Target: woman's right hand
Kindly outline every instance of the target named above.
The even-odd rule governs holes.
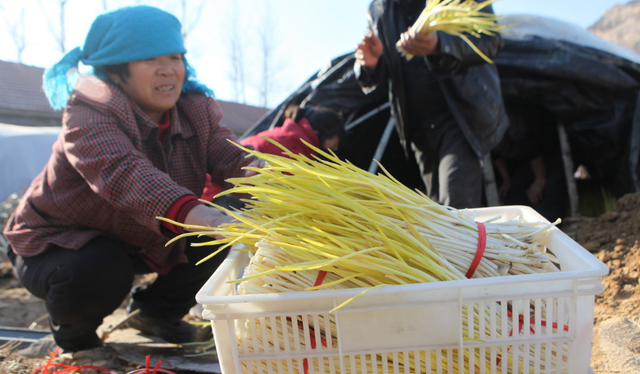
[[[223,224],[237,222],[234,218],[226,214],[219,210],[200,204],[191,209],[185,218],[184,224],[190,226],[195,226],[218,227]],[[188,231],[202,231],[199,229],[184,229]]]
[[[372,70],[374,70],[377,65],[379,59],[383,52],[383,46],[380,40],[374,33],[370,31],[367,35],[363,36],[362,41],[357,45],[355,55],[357,63],[358,63]]]

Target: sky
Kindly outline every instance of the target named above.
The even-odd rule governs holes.
[[[184,16],[176,0],[67,0],[65,30],[67,51],[82,44],[93,19],[104,10],[137,3],[154,5],[175,14],[190,31],[186,40],[188,60],[194,67],[200,80],[213,89],[217,98],[226,101],[237,101],[256,106],[263,106],[257,91],[259,86],[262,55],[259,51],[260,30],[270,23],[272,42],[270,62],[273,79],[267,106],[271,108],[277,105],[332,59],[355,49],[366,28],[365,12],[371,0],[186,0],[187,10]],[[0,18],[0,60],[17,62],[17,54],[8,32],[8,25],[20,18],[21,7],[24,7],[26,44],[21,62],[30,66],[49,67],[63,56],[57,47],[51,29],[58,33],[58,0],[0,0],[2,16],[8,18]],[[493,7],[497,14],[531,14],[556,18],[587,28],[597,21],[606,10],[617,4],[624,4],[629,0],[498,0]],[[245,83],[244,96],[234,89],[231,78],[230,42],[232,38],[241,42],[244,59]]]

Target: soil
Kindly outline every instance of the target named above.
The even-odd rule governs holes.
[[[577,224],[573,224],[565,230],[567,234],[607,265],[610,269],[609,275],[605,276],[602,282],[606,290],[601,294],[596,296],[595,321],[598,323],[615,316],[623,316],[637,323],[640,319],[639,311],[640,301],[640,289],[638,285],[640,266],[640,194],[628,194],[618,200],[615,208],[597,218],[581,218]]]
[[[591,366],[595,373],[640,373],[640,288],[638,283],[640,268],[640,193],[626,195],[617,200],[615,208],[595,218],[584,217],[562,228],[566,233],[609,267],[609,274],[603,277],[604,292],[595,298],[593,344]]]
[[[638,285],[640,268],[640,193],[626,195],[619,199],[614,209],[596,218],[585,217],[569,220],[562,225],[561,229],[610,268],[610,273],[603,278],[604,292],[595,297],[593,346],[591,366],[596,374],[615,373],[640,373],[640,289]],[[43,302],[30,295],[12,275],[10,263],[0,253],[0,326],[28,327],[33,324],[38,328],[44,328],[38,321],[42,319],[46,312]],[[115,373],[128,373],[141,366],[117,359],[115,354],[101,349],[93,353],[69,354],[56,357],[56,361],[74,365],[83,362],[103,364]],[[0,350],[0,373],[30,373],[36,368],[46,363],[48,355],[32,358],[20,356],[15,349],[5,345]]]

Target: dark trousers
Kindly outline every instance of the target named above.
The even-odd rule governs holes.
[[[433,125],[426,123],[418,125],[412,133],[411,145],[425,185],[427,195],[436,202],[459,209],[480,207],[482,202],[483,176],[482,167],[479,159],[471,147],[454,119],[451,117],[444,121]]]
[[[100,344],[96,331],[106,317],[118,308],[131,290],[135,274],[143,274],[152,272],[139,255],[132,255],[128,245],[112,237],[101,236],[94,239],[78,251],[52,246],[40,255],[29,257],[18,256],[10,249],[9,256],[23,285],[34,295],[45,300],[50,317],[50,326],[56,343],[65,350],[74,351],[92,348]],[[216,250],[214,246],[190,247],[191,242],[211,239],[190,239],[185,252],[190,262],[174,266],[168,274],[158,276],[155,282],[143,289],[136,289],[132,297],[139,302],[141,311],[160,318],[182,318],[196,302],[195,295],[227,255],[227,250],[196,266],[197,262]]]

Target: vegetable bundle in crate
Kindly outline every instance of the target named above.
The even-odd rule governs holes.
[[[393,313],[398,318],[423,315],[431,324],[447,326],[457,322],[458,350],[451,346],[450,338],[440,339],[446,345],[428,344],[429,329],[410,333],[405,343],[384,347],[370,339],[361,347],[355,346],[351,357],[347,352],[353,338],[344,335],[345,325],[340,326],[339,315],[357,325],[356,321],[343,316],[362,312],[372,305],[367,292],[385,294],[384,289],[407,292],[398,288],[444,281],[464,281],[469,278],[490,279],[513,275],[548,275],[555,257],[546,251],[543,242],[554,225],[541,218],[537,223],[518,218],[505,221],[499,217],[476,221],[471,213],[439,205],[418,192],[411,191],[388,175],[373,175],[316,148],[324,160],[314,160],[294,154],[283,157],[250,152],[268,162],[266,168],[254,170],[259,174],[252,177],[230,180],[236,187],[227,192],[248,193],[253,197],[242,212],[230,212],[239,222],[218,228],[205,229],[201,233],[225,237],[211,242],[247,248],[252,257],[239,279],[226,279],[231,283],[239,283],[233,293],[247,296],[292,294],[302,295],[334,293],[331,307],[317,302],[313,313],[303,313],[298,305],[288,313],[272,313],[255,318],[247,314],[232,318],[237,346],[232,349],[235,372],[373,372],[415,373],[428,371],[441,373],[468,372],[519,372],[535,361],[539,372],[566,372],[570,347],[559,339],[538,344],[503,344],[502,350],[488,349],[493,341],[520,335],[523,326],[528,326],[527,335],[536,330],[560,335],[569,328],[564,318],[571,315],[565,302],[558,303],[556,299],[508,300],[502,296],[461,303],[453,309],[443,300],[414,300],[403,306],[372,303],[375,310],[401,308]],[[437,314],[452,313],[460,316],[452,322],[449,316]],[[213,324],[219,350],[221,336]],[[385,332],[388,326],[371,326]],[[223,369],[224,354],[218,352]],[[342,295],[338,304],[334,295]]]

